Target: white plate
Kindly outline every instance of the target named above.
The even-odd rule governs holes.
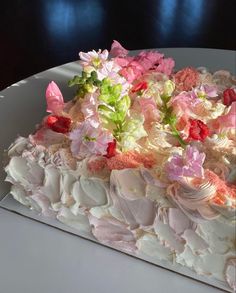
[[[64,96],[70,99],[73,95],[73,89],[67,87],[67,81],[80,72],[80,68],[77,62],[72,62],[46,71],[33,76],[17,83],[6,89],[0,93],[0,132],[1,136],[0,145],[0,153],[9,146],[18,134],[23,136],[28,134],[34,130],[34,125],[38,123],[45,115],[46,104],[44,94],[48,83],[53,80],[59,85]],[[230,71],[235,74],[236,52],[232,51],[203,49],[179,49],[161,49],[160,51],[176,60],[176,68],[180,68],[186,66],[205,66],[214,71],[220,69],[225,69]],[[146,282],[139,277],[135,286],[137,292],[155,292],[156,288],[160,288],[160,292],[171,292],[166,289],[178,292],[178,288],[182,288],[180,292],[187,292],[191,287],[191,292],[217,292],[218,290],[208,287],[164,270],[160,274],[160,269],[152,267],[151,275],[155,271],[159,273],[156,276],[156,282],[160,284]],[[43,218],[12,200],[12,198],[6,197],[0,204],[4,208],[17,212],[28,217],[36,220],[72,233],[79,234],[74,230],[69,228],[60,223]],[[127,266],[135,264],[135,260],[138,266],[143,269],[149,266],[145,263],[128,257],[125,258],[118,253],[114,252],[115,262],[121,269],[124,264]],[[176,268],[179,272],[188,276],[221,288],[225,288],[223,284],[198,276],[185,268],[180,267]],[[94,259],[86,245],[83,247],[82,243],[84,243],[82,239],[78,239],[78,248],[81,244],[83,248],[83,254],[88,255],[86,260],[91,266],[91,274],[95,276],[98,272],[98,268],[93,267]],[[122,289],[115,288],[115,282],[113,292],[130,292],[131,281],[134,277],[133,271],[129,271],[130,278],[124,277],[120,285]],[[108,285],[112,288],[112,282],[110,279],[106,280],[106,275],[115,274],[115,270],[112,266],[104,268],[104,282],[101,288],[96,290],[98,292],[105,292]],[[9,192],[9,186],[3,183],[5,174],[1,171],[0,176],[0,200]],[[45,226],[46,231],[49,238],[52,242],[50,247],[56,251],[58,250],[58,257],[63,257],[63,248],[61,252],[56,243],[51,237],[52,230]],[[84,274],[83,280],[97,282],[95,277],[89,278],[79,266],[76,271],[70,272],[70,274]],[[106,252],[102,246],[94,246],[95,250],[104,253],[103,258],[101,262],[109,261],[110,253]],[[23,280],[26,275],[37,281],[31,270],[24,270],[20,272],[14,271],[13,274],[20,274]],[[22,246],[23,253],[17,256],[19,262],[24,262],[28,251],[24,248],[23,239]],[[36,229],[36,223],[32,222],[28,228],[28,233],[26,237],[30,240],[34,229]],[[60,289],[59,292],[67,292],[68,288],[64,287],[64,291],[61,290],[64,284],[60,279],[55,286]],[[3,227],[4,231],[11,228],[13,242],[15,230],[6,223]],[[172,284],[165,282],[168,277],[175,279],[177,283]],[[158,262],[159,265],[170,269],[174,269],[169,264]],[[8,286],[3,279],[4,292],[15,292],[14,290],[8,291]],[[69,245],[70,241],[66,236],[61,235],[62,241],[64,241]],[[36,236],[38,243],[42,243],[42,236],[40,233]],[[70,267],[69,259],[64,259],[64,263],[65,267]],[[8,245],[1,246],[1,250],[9,251]],[[38,261],[43,256],[41,251],[37,257]],[[46,278],[45,281],[50,288],[50,280]],[[76,251],[71,251],[70,257],[76,253]],[[4,265],[8,268],[8,259]],[[24,222],[26,220],[21,218],[20,221]],[[89,238],[88,235],[79,235]],[[33,292],[31,291],[24,291],[24,293]],[[106,281],[111,284],[106,285]],[[184,287],[187,291],[182,291]],[[59,269],[55,266],[55,270]],[[143,291],[139,290],[143,287]],[[51,288],[50,292],[54,292]]]

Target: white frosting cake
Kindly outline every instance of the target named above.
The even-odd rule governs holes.
[[[72,101],[65,103],[60,91],[54,82],[49,83],[46,94],[49,116],[45,117],[35,133],[26,138],[20,137],[11,145],[8,152],[10,159],[6,168],[7,176],[6,180],[12,183],[11,193],[16,200],[47,217],[53,217],[76,229],[90,233],[100,242],[125,252],[160,260],[176,263],[189,268],[199,274],[227,283],[232,290],[236,290],[236,234],[235,229],[236,215],[236,80],[228,71],[219,71],[213,74],[202,68],[186,68],[173,73],[174,61],[155,51],[144,51],[133,57],[128,56],[128,51],[115,41],[110,52],[113,58],[108,59],[108,50],[80,54],[83,75],[74,77],[69,86],[78,85],[77,93]]]

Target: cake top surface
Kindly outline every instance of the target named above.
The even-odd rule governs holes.
[[[72,100],[65,102],[62,93],[53,80],[46,89],[47,112],[51,113],[44,118],[35,133],[29,136],[31,144],[55,158],[71,169],[83,161],[90,176],[107,178],[114,170],[140,169],[145,180],[167,190],[167,195],[190,217],[196,219],[213,219],[221,215],[230,218],[234,217],[236,208],[236,78],[226,71],[222,70],[212,73],[203,67],[199,68],[187,67],[176,72],[174,68],[175,62],[158,51],[143,51],[133,56],[115,40],[110,51],[103,50],[78,53],[80,58],[77,75],[67,85],[76,87],[76,93]],[[130,180],[135,180],[132,173]],[[121,180],[129,180],[129,174],[127,178]]]

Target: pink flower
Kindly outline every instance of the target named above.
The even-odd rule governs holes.
[[[118,41],[114,40],[113,41],[111,48],[110,53],[112,57],[123,57],[127,56],[129,51],[127,50],[123,47],[122,46]]]
[[[96,128],[92,126],[89,120],[87,120],[82,123],[81,123],[79,127],[71,132],[69,137],[72,140],[71,145],[71,149],[72,153],[74,156],[85,157],[92,155],[106,155],[109,142],[113,142],[113,138],[111,134],[106,131],[102,130],[100,127]]]
[[[175,181],[182,181],[183,177],[195,177],[202,178],[204,175],[204,170],[202,166],[205,159],[205,155],[204,153],[200,153],[196,147],[188,146],[187,147],[185,151],[182,156],[178,154],[174,154],[169,162],[166,163],[166,171],[168,176],[170,180]]]
[[[138,62],[143,68],[145,72],[146,71],[150,69],[155,69],[160,63],[164,56],[164,54],[162,54],[156,51],[141,51],[135,58],[134,56],[134,61]]]
[[[217,132],[221,132],[226,129],[236,129],[236,102],[233,102],[231,105],[229,112],[225,115],[220,116],[216,119],[211,122],[211,127]]]
[[[179,94],[171,99],[171,105],[173,108],[174,113],[178,116],[187,115],[191,116],[195,111],[197,107],[196,106],[201,103],[201,100],[194,95],[190,92],[183,92]]]
[[[172,72],[175,65],[175,63],[173,59],[171,58],[165,58],[167,59],[163,59],[159,62],[161,63],[156,67],[156,71],[166,74],[167,76],[171,75]]]
[[[61,92],[56,83],[52,81],[53,82],[50,82],[46,90],[47,111],[47,112],[51,113],[55,115],[60,115],[61,111],[63,110],[64,104],[64,100]]]
[[[98,104],[97,99],[97,94],[95,93],[87,93],[84,98],[81,105],[81,112],[83,113],[84,117],[85,120],[89,120],[91,125],[96,128],[100,125],[99,117],[98,115],[97,108]]]
[[[139,78],[148,71],[151,70],[164,73],[168,75],[170,75],[172,71],[174,65],[174,61],[171,58],[163,59],[164,55],[158,52],[154,51],[143,51],[138,54],[138,55],[134,57],[128,56],[123,57],[119,56],[115,58],[115,62],[120,66],[122,67],[120,74],[125,77],[128,81],[128,82],[132,83],[134,80]]]
[[[109,54],[107,50],[100,51],[102,50],[100,48],[98,52],[94,51],[96,50],[90,51],[88,53],[82,52],[79,53],[79,58],[80,56],[81,62],[80,63],[84,66],[90,66],[99,67],[100,64],[107,60]]]
[[[154,121],[158,121],[160,118],[160,113],[155,102],[153,98],[140,98],[139,101],[140,107],[145,119],[145,122],[149,123]]]
[[[174,75],[174,81],[176,85],[176,89],[179,91],[189,91],[196,86],[199,78],[199,74],[197,70],[195,68],[187,67],[179,71]]]
[[[127,93],[127,91],[130,86],[130,85],[125,78],[120,75],[119,72],[122,68],[114,61],[108,61],[104,63],[103,63],[101,67],[96,70],[98,77],[99,80],[103,80],[104,78],[108,78],[115,84],[121,84],[122,86],[122,95],[128,94]]]
[[[217,89],[217,87],[213,85],[209,85],[205,84],[206,85],[201,85],[198,90],[198,93],[200,90],[200,92],[205,94],[208,98],[214,98],[218,96]]]
[[[128,82],[131,83],[136,79],[139,79],[141,77],[144,72],[144,70],[142,66],[137,62],[135,61],[133,61],[129,63],[128,66],[124,67],[120,70],[120,74],[124,77],[125,77]]]

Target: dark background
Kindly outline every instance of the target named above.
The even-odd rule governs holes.
[[[0,90],[15,82],[40,71],[68,62],[78,59],[78,52],[101,48],[109,48],[113,39],[119,40],[127,49],[175,47],[200,47],[236,50],[236,0],[125,0],[15,0],[5,0],[1,2],[0,33],[0,64],[1,68],[0,85]]]

